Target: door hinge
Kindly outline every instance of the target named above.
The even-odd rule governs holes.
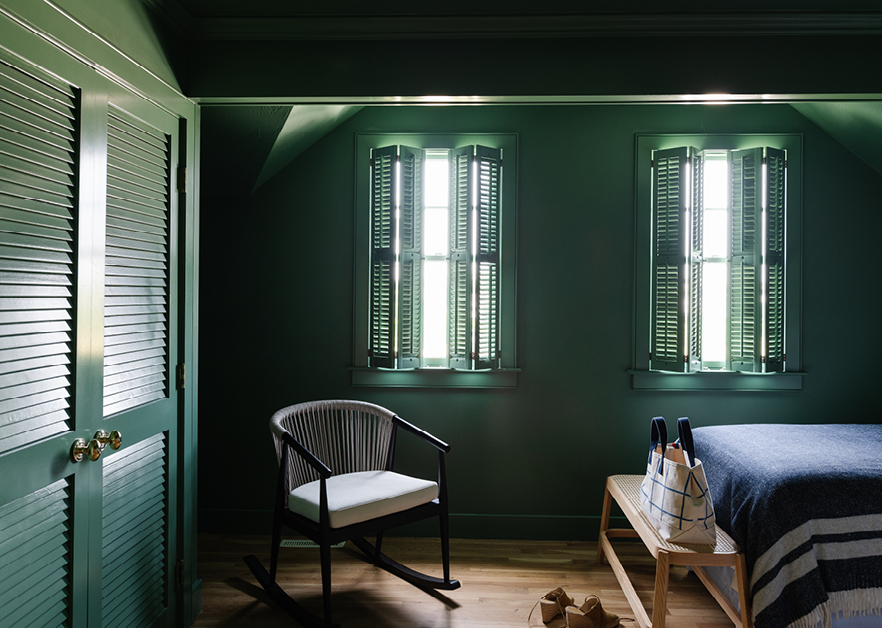
[[[182,559],[176,563],[174,577],[175,584],[175,588],[179,591],[183,590],[184,572],[184,560]]]
[[[177,189],[178,193],[186,193],[187,187],[187,170],[186,166],[178,166],[178,174]]]
[[[182,363],[178,365],[176,370],[177,374],[177,389],[182,391],[185,387],[185,365],[186,364]]]

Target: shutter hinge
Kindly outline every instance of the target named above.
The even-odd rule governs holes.
[[[372,349],[368,349],[367,353],[368,357],[373,357],[373,351]]]
[[[502,358],[502,351],[500,350],[498,351],[497,352],[497,358],[500,359]]]
[[[652,360],[652,353],[650,352],[649,355],[649,359],[651,363]]]
[[[651,159],[650,166],[652,168],[654,168],[655,164],[654,163],[654,159]]]
[[[177,389],[182,391],[185,387],[185,365],[186,364],[182,363],[178,365],[176,370],[177,374]]]
[[[399,163],[400,163],[400,155],[396,155],[396,162]]]
[[[786,354],[785,352],[782,356],[782,361],[786,361]]]
[[[476,355],[475,352],[471,352],[470,355],[470,359],[472,359],[472,360],[476,359]]]
[[[178,193],[186,193],[187,181],[187,170],[186,166],[178,166],[178,172],[177,189]]]
[[[786,169],[788,166],[788,161],[786,160],[784,160],[784,168]]]
[[[184,560],[182,559],[177,562],[175,569],[175,573],[174,577],[176,590],[180,591],[183,589],[184,571]]]
[[[374,162],[373,158],[370,158],[369,161],[369,167],[373,168],[374,166]]]
[[[767,157],[764,156],[762,159],[762,164],[765,165],[767,164]]]
[[[500,159],[499,166],[501,168],[503,167],[504,161],[505,160]]]

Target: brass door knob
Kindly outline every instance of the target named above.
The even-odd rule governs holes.
[[[114,430],[109,433],[104,430],[100,430],[94,434],[94,439],[97,440],[101,445],[102,451],[104,447],[109,444],[113,450],[119,449],[121,445],[121,432]]]
[[[85,439],[79,438],[73,442],[70,454],[71,460],[75,463],[82,461],[85,456],[90,460],[95,461],[101,456],[102,445],[98,440],[94,439],[86,443]]]

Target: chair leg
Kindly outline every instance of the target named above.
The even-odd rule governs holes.
[[[375,547],[376,557],[374,563],[379,565],[380,559],[381,549],[384,533],[384,531],[379,531],[376,536],[375,543],[374,549]]]
[[[322,587],[325,624],[332,625],[331,602],[331,561],[330,544],[323,540],[320,544],[320,556],[322,580]]]
[[[274,517],[271,546],[271,555],[270,578],[273,583],[276,579],[281,539],[281,532],[282,524],[279,517]]]
[[[442,554],[443,578],[446,583],[450,583],[450,562],[449,539],[449,528],[446,507],[440,516],[440,531]]]

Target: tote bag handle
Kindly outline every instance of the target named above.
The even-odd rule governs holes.
[[[648,466],[652,462],[652,454],[660,444],[662,450],[661,459],[657,472],[663,475],[663,462],[665,451],[667,444],[667,431],[665,421],[663,417],[655,417],[651,419],[651,434]]]
[[[687,417],[678,418],[678,433],[680,446],[686,456],[686,462],[689,467],[694,467],[695,463],[695,450],[690,423]]]

